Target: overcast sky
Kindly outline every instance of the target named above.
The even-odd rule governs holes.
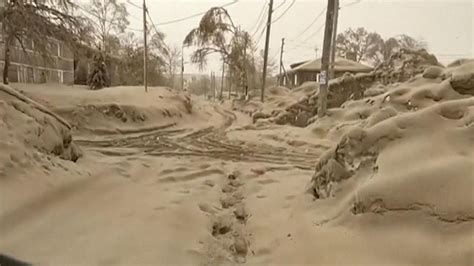
[[[435,54],[441,62],[448,63],[457,58],[464,57],[474,57],[473,37],[474,33],[473,0],[340,0],[341,9],[339,16],[338,32],[342,31],[350,27],[364,27],[368,30],[378,32],[383,38],[401,34],[406,34],[416,38],[422,38],[427,42],[429,51]],[[286,38],[284,61],[286,65],[294,62],[315,58],[315,47],[319,48],[318,55],[321,55],[323,35],[323,30],[318,31],[324,23],[325,12],[307,32],[298,37],[311,23],[327,4],[327,0],[296,0],[291,8],[276,22],[272,25],[269,57],[277,58],[281,43],[281,38]],[[154,23],[158,24],[188,16],[205,11],[214,6],[219,6],[233,1],[231,0],[147,0],[148,8]],[[241,0],[227,8],[234,22],[253,34],[259,14],[267,0]],[[179,22],[157,27],[166,34],[166,41],[180,47],[185,36],[190,30],[198,25],[201,16]],[[141,10],[128,3],[127,6],[130,13],[131,28],[142,28]],[[275,0],[274,7],[281,6],[274,11],[273,17],[278,18],[291,4],[294,0]],[[212,62],[204,72],[214,71],[218,73],[221,65],[217,62]],[[184,72],[191,73],[199,72],[196,66],[187,64]],[[142,0],[128,0],[135,4],[142,5]],[[264,35],[258,46],[264,48]],[[188,48],[184,54],[189,55],[193,50]],[[255,35],[256,39],[260,35],[260,31]],[[126,3],[127,0],[120,0]]]

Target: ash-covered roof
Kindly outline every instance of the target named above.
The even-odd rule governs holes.
[[[343,58],[336,58],[335,63],[335,71],[338,72],[369,72],[373,70],[373,68],[369,66],[350,60]],[[321,71],[321,58],[317,58],[319,59],[312,60],[298,66],[290,70],[293,72],[302,71]]]

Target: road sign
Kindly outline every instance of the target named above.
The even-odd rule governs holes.
[[[327,84],[327,72],[323,70],[323,71],[320,72],[319,77],[319,83],[322,84]]]

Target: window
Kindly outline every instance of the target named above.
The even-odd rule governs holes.
[[[3,29],[3,25],[0,21],[0,43],[3,43],[4,42],[4,38],[3,36],[4,34]],[[1,0],[0,1],[1,3]]]
[[[57,46],[57,56],[60,57],[62,56],[62,43],[59,43],[58,41]]]

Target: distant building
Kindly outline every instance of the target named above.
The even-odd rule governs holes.
[[[308,81],[317,81],[319,74],[321,70],[321,58],[313,60],[300,62],[290,65],[290,69],[287,73],[288,77],[284,76],[283,79],[283,85],[288,87],[299,86]],[[342,58],[336,58],[334,72],[335,70],[335,77],[343,76],[342,75],[347,72],[352,73],[367,73],[373,70],[373,68],[369,66],[350,60]]]
[[[9,80],[11,82],[36,83],[43,83],[47,82],[69,84],[74,83],[74,55],[70,49],[60,41],[50,38],[45,38],[45,42],[49,42],[49,49],[47,58],[41,55],[35,51],[35,42],[26,40],[24,42],[24,51],[16,39],[10,49],[10,55]],[[2,22],[0,21],[0,71],[3,75],[5,50],[5,39]],[[5,7],[5,0],[0,0],[0,11]]]

